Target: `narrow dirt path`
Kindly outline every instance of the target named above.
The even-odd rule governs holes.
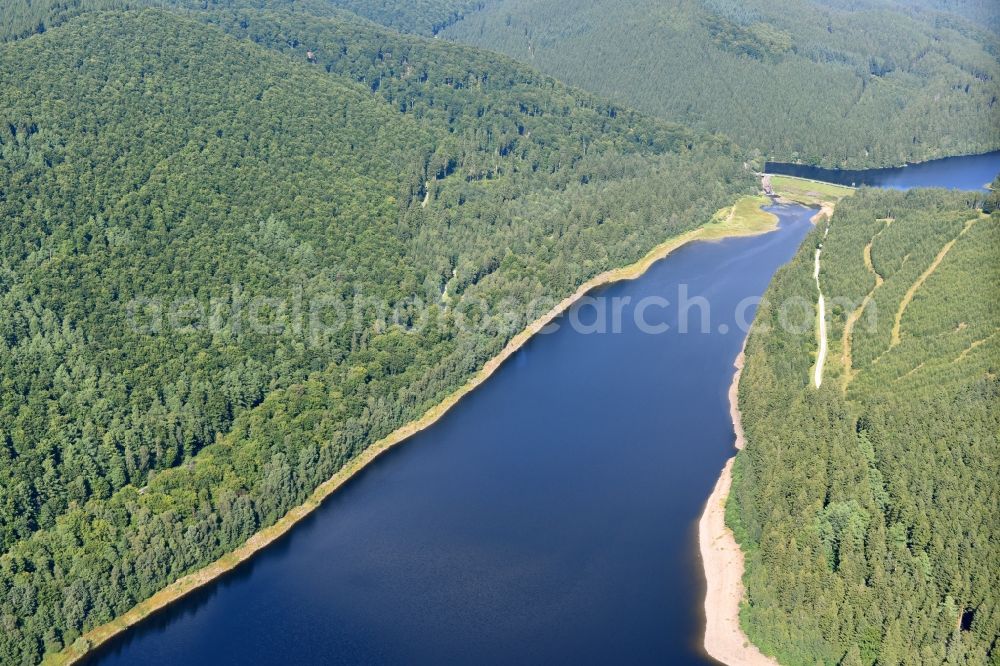
[[[966,222],[961,232],[953,239],[944,245],[931,264],[917,279],[906,292],[896,313],[890,341],[890,349],[898,345],[901,339],[901,321],[906,309],[919,289],[934,272],[942,262],[956,242],[980,219],[974,218]]]
[[[951,362],[952,364],[960,362],[966,358],[971,352],[994,337],[1000,331],[996,331],[985,338],[979,340],[975,340],[954,359]]]
[[[875,234],[863,250],[863,258],[866,269],[875,277],[875,285],[863,299],[861,304],[849,315],[846,321],[842,337],[842,350],[841,359],[844,370],[842,388],[845,393],[849,385],[857,373],[853,369],[853,365],[851,349],[853,330],[868,305],[873,298],[876,290],[884,284],[884,279],[874,267],[871,254],[874,241],[892,222],[892,218],[885,218],[885,226]]]

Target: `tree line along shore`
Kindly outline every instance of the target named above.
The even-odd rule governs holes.
[[[898,664],[907,663],[995,664],[1000,627],[996,504],[1000,390],[997,379],[999,315],[994,296],[1000,286],[997,251],[1000,213],[984,214],[982,194],[938,190],[886,191],[864,189],[838,203],[826,237],[822,226],[812,232],[793,261],[774,276],[749,337],[738,399],[747,444],[735,460],[727,519],[747,559],[741,624],[753,643],[782,663]],[[792,297],[815,300],[814,249],[823,243],[820,281],[825,294],[830,348],[819,389],[809,376],[817,354],[815,331],[792,331],[780,326],[778,304]]]
[[[743,146],[720,134],[717,119],[691,130],[666,108],[644,116],[638,88],[618,102],[566,85],[525,63],[441,38],[497,5],[468,0],[285,1],[103,0],[15,2],[0,6],[0,214],[7,224],[0,240],[0,577],[0,662],[28,664],[85,652],[101,635],[89,633],[169,600],[268,542],[377,451],[436,418],[582,284],[627,278],[683,240],[764,231],[774,219],[762,213],[753,166],[790,148],[736,124]],[[924,496],[967,498],[951,486],[953,472],[984,493],[979,470],[958,462],[929,490],[894,467],[898,439],[882,434],[895,416],[870,404],[877,383],[898,380],[901,415],[929,377],[962,398],[933,408],[969,437],[946,450],[981,455],[984,418],[969,405],[992,405],[991,373],[975,365],[995,352],[981,304],[947,336],[928,322],[928,297],[944,278],[960,285],[953,268],[994,224],[959,214],[957,198],[914,194],[931,217],[896,227],[911,199],[888,204],[858,237],[868,249],[847,262],[825,248],[821,278],[836,293],[841,275],[852,275],[850,294],[889,314],[886,330],[846,324],[853,312],[830,309],[830,358],[820,396],[839,386],[843,399],[808,411],[854,419],[872,483],[871,495],[825,497],[814,516],[764,504],[795,484],[754,457],[764,407],[799,413],[798,397],[774,391],[745,407],[751,444],[734,466],[730,522],[746,552],[748,593],[743,625],[762,650],[786,658],[892,660],[908,639],[924,660],[981,658],[981,637],[995,628],[982,566],[958,575],[981,543],[958,540],[960,552],[948,555],[928,526],[943,516]],[[943,146],[995,145],[996,136],[978,103],[995,87],[993,45],[964,15],[896,9],[928,50],[915,54],[892,38],[868,59],[843,51],[864,94],[835,97],[865,112],[851,121],[869,128],[893,82],[950,100],[905,110],[922,114],[928,134],[873,141],[869,131],[849,132],[871,164],[898,160],[900,149],[935,155]],[[755,70],[789,67],[817,38],[799,12],[774,34],[731,2],[713,2],[684,17],[720,62],[736,57]],[[789,566],[806,562],[796,591],[823,587],[801,639],[781,633],[795,600],[771,598],[770,558]],[[867,597],[854,568],[859,524],[868,543],[887,543],[885,551],[864,552],[865,579],[919,620],[856,610]],[[359,302],[346,324],[303,328],[295,303]],[[773,373],[793,379],[810,345],[790,339],[773,342],[789,361]],[[927,354],[949,353],[952,338],[966,342],[954,365],[982,382],[964,385]],[[830,197],[822,185],[775,179],[790,198],[815,204]],[[794,523],[816,526],[786,551],[762,535],[787,533]],[[750,339],[746,383],[762,381],[761,341]],[[825,142],[814,142],[794,157],[841,162]],[[949,464],[945,451],[924,445],[917,469]],[[860,27],[838,15],[828,25],[842,41]],[[901,569],[916,592],[877,586]],[[784,132],[809,137],[812,128],[766,119]],[[914,227],[925,245],[910,247],[897,234]],[[927,70],[943,44],[952,45],[948,62]],[[816,479],[794,494],[815,503]],[[607,72],[581,82],[599,93]],[[805,55],[825,70],[830,54]],[[957,611],[957,634],[941,638]],[[519,7],[510,23],[524,28]]]

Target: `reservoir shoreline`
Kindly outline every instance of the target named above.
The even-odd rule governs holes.
[[[699,521],[699,545],[706,581],[706,593],[704,603],[706,619],[704,648],[711,657],[731,666],[777,666],[778,662],[760,652],[744,633],[739,620],[739,612],[744,593],[742,578],[744,571],[744,555],[732,532],[725,523],[725,509],[732,482],[732,467],[735,460],[735,455],[727,460]],[[745,440],[738,403],[738,387],[744,365],[746,340],[734,363],[735,370],[728,394],[735,437],[734,447],[739,451],[745,447]]]
[[[743,584],[744,566],[744,555],[732,531],[726,524],[725,512],[732,482],[732,467],[737,457],[733,456],[726,461],[699,521],[699,546],[706,582],[704,606],[706,619],[703,645],[707,653],[715,659],[729,666],[778,666],[778,662],[762,653],[745,634],[740,623],[740,605],[746,592]],[[730,414],[735,436],[734,448],[741,452],[746,443],[738,401],[739,383],[743,372],[748,332],[741,349],[734,362],[734,375],[728,391]],[[834,203],[823,202],[819,211],[809,219],[813,226],[823,219],[830,220],[834,210]]]
[[[691,567],[674,557],[666,570],[674,573],[657,577],[665,560],[661,556],[672,557],[658,530],[618,528],[618,516],[643,516],[647,525],[650,519],[663,520],[660,510],[647,507],[690,505],[687,513],[699,523],[699,548],[704,534],[700,519],[714,506],[720,535],[729,531],[725,528],[725,499],[732,481],[731,462],[719,476],[721,464],[731,456],[732,433],[736,431],[738,443],[744,443],[737,399],[739,374],[734,375],[729,359],[736,358],[738,363],[740,346],[745,349],[746,339],[729,337],[730,343],[714,349],[714,354],[702,355],[701,363],[712,366],[711,381],[699,385],[700,395],[715,395],[709,420],[698,425],[697,418],[689,418],[690,406],[675,416],[642,422],[643,428],[632,428],[622,442],[646,442],[646,450],[627,450],[632,455],[628,462],[610,469],[606,463],[607,444],[621,433],[621,426],[599,427],[608,420],[600,418],[605,405],[619,414],[632,414],[633,420],[648,411],[650,399],[655,405],[665,394],[680,404],[686,404],[684,391],[677,391],[669,382],[649,381],[651,378],[674,375],[675,369],[688,367],[677,364],[679,356],[676,351],[654,364],[660,352],[656,345],[640,345],[636,338],[629,348],[632,363],[642,363],[634,368],[636,384],[648,387],[646,394],[628,392],[601,395],[609,390],[577,390],[568,384],[572,377],[587,377],[577,370],[580,355],[594,351],[593,346],[573,343],[577,336],[546,341],[532,337],[591,290],[608,284],[611,292],[631,290],[631,285],[610,286],[643,276],[664,274],[665,284],[681,276],[711,290],[712,279],[697,281],[705,275],[729,273],[730,255],[719,256],[714,248],[730,247],[728,244],[698,244],[677,255],[677,260],[660,264],[656,262],[692,241],[756,235],[779,226],[773,217],[782,204],[806,204],[812,212],[790,211],[790,219],[796,221],[796,244],[769,255],[771,261],[798,247],[812,214],[814,224],[825,214],[830,215],[833,206],[826,199],[839,199],[851,190],[787,177],[771,201],[779,205],[777,209],[759,210],[753,205],[766,197],[745,197],[716,214],[710,223],[671,239],[653,249],[641,260],[625,268],[604,272],[581,285],[575,292],[515,337],[469,381],[419,419],[406,425],[367,449],[316,490],[308,501],[261,534],[256,535],[235,553],[221,559],[173,585],[182,586],[190,578],[189,589],[160,591],[164,601],[158,605],[148,600],[111,624],[93,630],[107,629],[107,635],[100,639],[99,645],[158,610],[162,610],[163,622],[172,625],[168,636],[157,621],[149,622],[126,635],[123,641],[111,641],[108,663],[134,663],[137,654],[145,654],[157,663],[172,663],[162,655],[174,655],[174,664],[183,659],[181,655],[214,654],[218,656],[233,655],[225,650],[241,649],[235,643],[247,626],[271,627],[271,614],[277,615],[276,629],[284,622],[285,628],[269,641],[255,641],[257,648],[243,649],[240,661],[252,661],[260,647],[274,655],[308,654],[310,650],[359,648],[353,654],[381,655],[387,632],[401,641],[396,647],[399,654],[408,654],[398,648],[440,627],[423,619],[429,617],[453,630],[471,627],[493,630],[496,618],[536,620],[536,617],[512,614],[508,601],[523,602],[526,597],[550,599],[554,597],[536,592],[571,592],[582,588],[558,577],[568,569],[590,583],[586,590],[600,589],[600,582],[619,569],[651,571],[653,575],[634,581],[627,575],[601,591],[611,609],[627,606],[619,603],[624,588],[620,583],[638,583],[637,594],[645,594],[649,580],[655,578],[665,590],[678,578],[677,571],[689,571],[687,589],[680,588],[678,598],[690,599],[681,611],[660,602],[646,603],[628,596],[627,609],[639,612],[634,617],[645,623],[643,630],[657,638],[647,644],[659,653],[673,640],[677,656],[686,655],[684,663],[701,665],[710,655],[730,663],[774,663],[761,655],[762,662],[749,662],[746,650],[753,651],[739,625],[740,602],[744,598],[742,555],[737,544],[732,544],[739,568],[724,566],[732,610],[729,627],[736,638],[730,640],[737,656],[724,657],[714,650],[710,633],[714,606],[703,596],[710,586],[702,587],[693,566],[705,567],[706,579],[712,574],[705,558],[699,563],[693,559],[690,531],[684,542],[691,556]],[[549,417],[542,409],[527,408],[527,405],[544,405],[568,413],[583,403],[599,418],[588,418],[593,430],[584,430],[588,419],[581,420],[582,425],[565,436],[574,436],[590,448],[582,449],[588,456],[575,472],[595,473],[594,482],[608,479],[609,473],[619,473],[603,486],[604,495],[582,490],[574,500],[562,503],[564,495],[554,496],[550,487],[557,485],[566,462],[560,450],[537,454],[530,444],[546,444],[534,441],[524,426],[505,431],[508,438],[513,433],[520,457],[511,462],[511,451],[502,447],[507,442],[503,437],[488,439],[481,452],[469,454],[466,440],[482,422],[497,427],[505,420],[496,407],[506,408],[511,400],[506,393],[513,386],[523,393],[512,412],[523,415],[526,423]],[[479,566],[462,569],[475,574],[471,580],[454,580],[450,570],[470,558],[462,557],[467,546],[485,544],[489,548],[499,539],[507,540],[513,529],[532,535],[545,524],[559,528],[560,540],[556,548],[550,548],[551,531],[522,545],[515,561],[530,568],[525,572],[504,570],[502,566],[511,559],[505,554],[504,558],[473,557]],[[698,492],[674,497],[664,492],[664,478],[672,478],[674,485],[684,485],[687,479],[673,473],[662,448],[653,438],[658,426],[659,432],[680,432],[672,456],[685,456],[688,464],[697,466],[696,460],[703,454],[694,455],[701,447],[690,445],[702,441],[703,432],[713,433],[703,440],[714,442],[709,465],[702,465]],[[611,526],[603,531],[613,536],[625,534],[636,540],[615,548],[606,545],[615,541],[602,539],[601,546],[589,549],[582,564],[569,560],[581,545],[573,541],[583,531],[590,535],[589,525],[546,522],[563,520],[566,508],[578,505],[582,510],[575,515],[597,516]],[[610,338],[598,347],[595,360],[616,360],[605,368],[600,363],[588,363],[598,369],[587,374],[597,380],[594,386],[614,385],[614,376],[623,366],[617,359],[623,350],[610,345]],[[467,403],[468,410],[457,410],[427,436],[428,453],[395,446],[435,423],[474,388],[482,387]],[[437,535],[439,527],[433,521],[423,521],[421,515],[445,515],[452,532],[442,530],[440,535],[424,543],[440,548],[428,565],[427,553],[411,553],[414,536],[422,536],[429,529]],[[302,650],[288,637],[306,629],[303,602],[311,598],[313,629],[321,629],[315,637],[326,636]],[[330,552],[345,556],[346,567],[319,581],[319,577],[307,573],[301,580],[296,580],[295,570],[312,572],[325,565]],[[590,647],[593,633],[578,635],[575,642],[567,642],[565,635],[546,643],[551,655],[577,650],[582,644]],[[416,582],[425,584],[404,600],[410,604],[399,609],[400,592],[413,590],[414,582],[409,574],[394,575],[391,566],[404,561],[424,573]],[[606,509],[607,504],[592,499],[623,490],[620,484],[640,477],[645,482],[627,488],[630,497],[618,503],[618,515]],[[552,509],[541,514],[526,510],[524,498],[505,501],[512,478],[524,482],[533,506]],[[504,649],[507,635],[503,630],[473,644],[472,650],[494,649],[483,653],[498,654],[495,648]],[[613,617],[595,611],[587,628],[598,632],[624,613]],[[448,490],[425,500],[425,480],[436,476]],[[295,535],[303,535],[308,547],[303,556],[303,546],[296,546],[296,557],[282,553]],[[293,525],[314,511],[326,521],[321,529],[316,523],[304,521],[301,531],[290,533]],[[451,508],[455,498],[480,497],[483,501],[471,509]],[[742,294],[744,283],[721,282],[717,294]],[[449,615],[456,606],[471,612],[485,607],[489,612],[471,619]],[[740,269],[730,275],[754,275],[746,269],[756,264],[747,260],[760,248],[742,254]],[[544,563],[536,568],[534,559],[529,557],[539,552],[554,553],[557,558],[552,566]],[[232,576],[222,576],[272,543],[275,545]],[[444,653],[467,655],[470,647],[464,644],[453,651],[453,638],[442,636],[443,645],[450,646]],[[225,598],[199,610],[197,599],[217,594]],[[339,489],[343,491],[335,497],[350,499],[356,506],[340,506],[340,501],[322,502]],[[466,607],[463,604],[469,592],[486,591],[494,595],[485,600],[476,596]],[[359,483],[346,484],[358,471],[372,469],[378,476],[377,482],[366,471]],[[577,570],[605,558],[599,570],[603,576]],[[214,616],[219,627],[214,636],[204,629],[206,617]],[[696,613],[688,612],[702,601],[707,612],[704,624]],[[618,642],[617,650],[629,650],[636,642],[633,637]],[[368,576],[369,584],[361,595],[356,583],[360,576]],[[547,400],[547,391],[565,389],[562,399]],[[424,650],[424,655],[439,659],[442,649],[433,647]],[[561,613],[550,612],[551,627],[561,626]],[[531,340],[550,350],[533,356]],[[188,593],[216,579],[224,580],[188,597]],[[436,611],[411,621],[413,609]],[[774,240],[760,239],[763,247],[778,247],[777,234]],[[480,578],[501,586],[496,591],[477,582]],[[633,562],[631,545],[641,544],[643,547]],[[746,291],[763,294],[766,284],[754,286]],[[641,657],[647,647],[641,640],[634,654]],[[74,647],[87,653],[87,648],[96,647],[81,641]],[[382,559],[371,563],[372,544]],[[289,586],[299,584],[298,593],[289,596]],[[527,378],[526,367],[542,377]],[[368,603],[367,594],[376,592],[375,603]],[[262,596],[262,608],[249,608]],[[729,312],[736,303],[737,295],[726,306]],[[422,525],[424,530],[411,533],[414,524]],[[525,626],[508,635],[524,635]],[[390,469],[393,483],[383,484]],[[726,408],[728,407],[732,431],[726,422]],[[792,254],[773,265],[780,268]],[[334,632],[330,621],[345,629]],[[501,462],[507,474],[496,474]],[[708,506],[700,500],[712,493]],[[648,287],[637,293],[658,293]],[[662,599],[661,594],[649,593],[651,599]],[[552,348],[561,350],[554,362]],[[177,644],[177,635],[183,636],[184,646]],[[497,382],[484,382],[495,373]],[[516,647],[508,652],[524,656]],[[428,590],[436,596],[428,603]],[[725,387],[729,384],[729,400],[726,400]],[[341,605],[328,610],[332,601]],[[703,645],[698,632],[705,631]],[[451,479],[473,479],[455,483]],[[274,603],[283,610],[271,610]],[[198,612],[200,620],[194,620],[193,613]],[[523,520],[529,521],[528,527],[522,527]],[[666,641],[662,635],[673,632]],[[215,647],[228,641],[230,646]],[[596,652],[581,652],[589,657]],[[599,652],[602,644],[594,641]],[[263,562],[259,568],[252,563]]]
[[[736,217],[717,214],[713,221],[661,243],[634,264],[601,273],[580,285],[573,294],[565,298],[511,339],[499,354],[492,358],[462,386],[416,420],[402,426],[384,438],[374,443],[316,489],[304,503],[292,509],[274,524],[258,532],[238,548],[215,561],[179,579],[110,622],[92,629],[61,652],[47,656],[45,664],[70,664],[78,662],[101,645],[193,591],[223,576],[287,533],[360,471],[384,453],[435,423],[465,396],[482,384],[509,358],[545,327],[593,289],[616,282],[632,280],[641,276],[652,266],[679,248],[694,241],[758,235],[772,231],[778,227],[778,217],[769,214],[746,220]]]
[[[705,650],[712,657],[730,666],[773,666],[777,662],[761,653],[744,634],[739,619],[739,607],[745,592],[743,584],[744,558],[732,532],[725,524],[725,507],[731,485],[734,456],[727,461],[699,522],[699,543],[706,580],[705,612],[706,616]],[[1000,152],[995,151],[978,155],[943,158],[895,169],[852,171],[829,170],[803,165],[767,163],[765,173],[800,183],[815,183],[821,191],[838,184],[845,187],[856,184],[905,190],[915,187],[940,187],[969,190],[984,189],[979,183],[991,181],[1000,166]],[[814,225],[825,218],[828,225],[835,208],[835,201],[824,201],[824,192],[809,193],[806,185],[797,192],[779,191],[777,200],[819,205],[820,209],[810,220]],[[738,402],[738,390],[745,354],[741,351],[735,363],[736,369],[729,392],[730,411],[736,437],[735,448],[740,451],[746,445]],[[820,380],[825,333],[822,329],[822,291],[819,303],[816,328],[822,335],[815,377]],[[854,179],[863,176],[872,177],[872,182],[855,183]],[[943,175],[939,169],[947,163],[949,171]],[[850,193],[845,189],[840,196]]]
[[[823,183],[832,183],[847,186],[871,186],[905,190],[914,187],[940,187],[950,189],[975,190],[986,191],[986,185],[997,175],[997,168],[1000,163],[1000,150],[983,153],[957,156],[945,156],[920,162],[909,163],[894,167],[862,169],[845,169],[829,168],[794,162],[765,162],[764,171],[769,174],[791,176]]]
[[[1000,154],[1000,150],[989,150],[982,152],[968,153],[957,155],[946,155],[928,158],[916,161],[898,163],[880,167],[876,166],[861,168],[846,168],[831,166],[822,166],[804,161],[786,161],[778,159],[765,161],[765,172],[767,172],[766,166],[812,168],[835,173],[858,173],[912,167],[958,159],[975,159]]]

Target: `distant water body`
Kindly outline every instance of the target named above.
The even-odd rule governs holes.
[[[766,164],[765,169],[767,173],[793,176],[852,186],[869,186],[905,190],[918,187],[937,187],[967,190],[984,190],[1000,172],[1000,150],[986,154],[943,158],[896,168],[863,170],[847,170],[827,169],[806,165],[772,162]]]

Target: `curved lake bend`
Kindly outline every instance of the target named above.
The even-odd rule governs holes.
[[[638,280],[610,285],[590,293],[608,302],[608,334],[586,334],[572,329],[565,315],[557,332],[537,336],[435,425],[379,458],[279,541],[231,573],[184,598],[107,644],[93,656],[101,664],[376,663],[714,663],[702,653],[704,579],[697,550],[696,522],[726,459],[734,452],[726,393],[744,334],[738,323],[752,319],[754,307],[737,312],[741,301],[763,294],[774,271],[794,255],[815,211],[798,205],[769,208],[781,217],[781,229],[762,236],[688,244],[656,264]],[[701,333],[701,307],[691,305],[688,334],[678,333],[680,285],[691,299],[703,298],[710,306],[710,331]],[[669,324],[667,333],[642,333],[635,322],[636,305],[649,296],[670,301],[648,300],[643,320],[650,325]],[[632,299],[621,310],[621,333],[613,333],[613,298]],[[592,306],[577,312],[584,325],[596,320]]]
[[[1000,151],[979,155],[950,157],[891,169],[853,170],[826,169],[812,166],[784,163],[767,163],[764,170],[769,174],[788,175],[846,185],[880,187],[906,190],[917,187],[939,187],[952,189],[975,190],[984,189],[1000,172]]]

